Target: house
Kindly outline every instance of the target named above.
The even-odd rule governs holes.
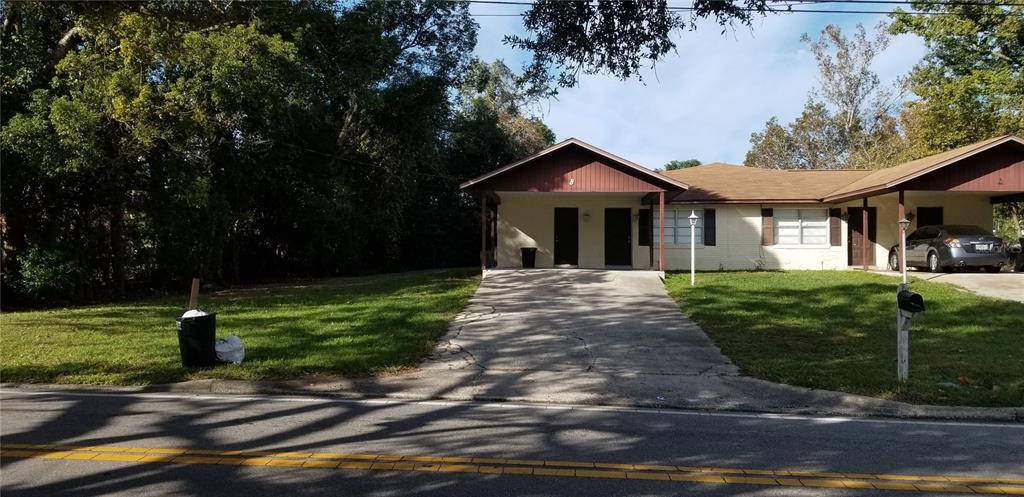
[[[1009,134],[881,170],[770,170],[715,163],[660,174],[574,138],[559,143],[523,159],[463,183],[460,188],[481,198],[481,267],[522,268],[522,249],[536,249],[536,267],[626,268],[665,270],[690,268],[690,215],[695,215],[695,267],[700,270],[795,269],[837,269],[886,265],[889,248],[898,242],[899,218],[911,219],[909,230],[929,224],[973,224],[991,230],[993,203],[1024,200],[1024,140]]]

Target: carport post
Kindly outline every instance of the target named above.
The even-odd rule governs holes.
[[[665,193],[663,190],[659,192],[659,265],[659,271],[663,272],[664,270],[664,216],[664,207]]]
[[[485,275],[486,271],[486,251],[487,229],[487,197],[486,192],[481,192],[480,200],[481,206],[481,215],[480,219],[481,223],[481,235],[480,258],[481,276]]]
[[[861,226],[862,236],[862,262],[863,270],[868,270],[869,231],[868,198],[866,195],[863,199],[862,208],[862,222]]]

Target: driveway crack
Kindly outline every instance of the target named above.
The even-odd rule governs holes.
[[[485,310],[481,312],[472,312],[464,314],[457,319],[458,325],[454,327],[445,340],[445,344],[432,354],[429,358],[449,364],[450,369],[463,369],[473,367],[485,372],[487,368],[478,363],[474,354],[461,344],[455,342],[467,326],[499,316],[495,306],[488,304],[477,304]],[[457,357],[466,363],[460,366],[452,366],[450,357]]]
[[[594,367],[596,362],[596,358],[590,348],[588,343],[584,337],[578,335],[575,331],[571,331],[571,338],[577,339],[582,343],[584,351],[585,351],[588,357],[588,364],[583,372],[591,372]]]

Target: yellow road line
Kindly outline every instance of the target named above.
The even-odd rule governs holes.
[[[304,468],[499,474],[591,478],[635,479],[699,483],[893,490],[923,492],[1005,494],[1024,495],[1024,479],[969,476],[879,474],[678,466],[519,459],[333,453],[199,449],[5,443],[0,446],[0,455],[7,457],[61,460],[113,461],[120,462],[267,466]]]

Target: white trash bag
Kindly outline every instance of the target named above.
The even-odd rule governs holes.
[[[236,364],[240,364],[244,358],[245,352],[243,344],[239,337],[232,335],[217,341],[215,345],[215,349],[217,357],[220,361],[229,362]]]

